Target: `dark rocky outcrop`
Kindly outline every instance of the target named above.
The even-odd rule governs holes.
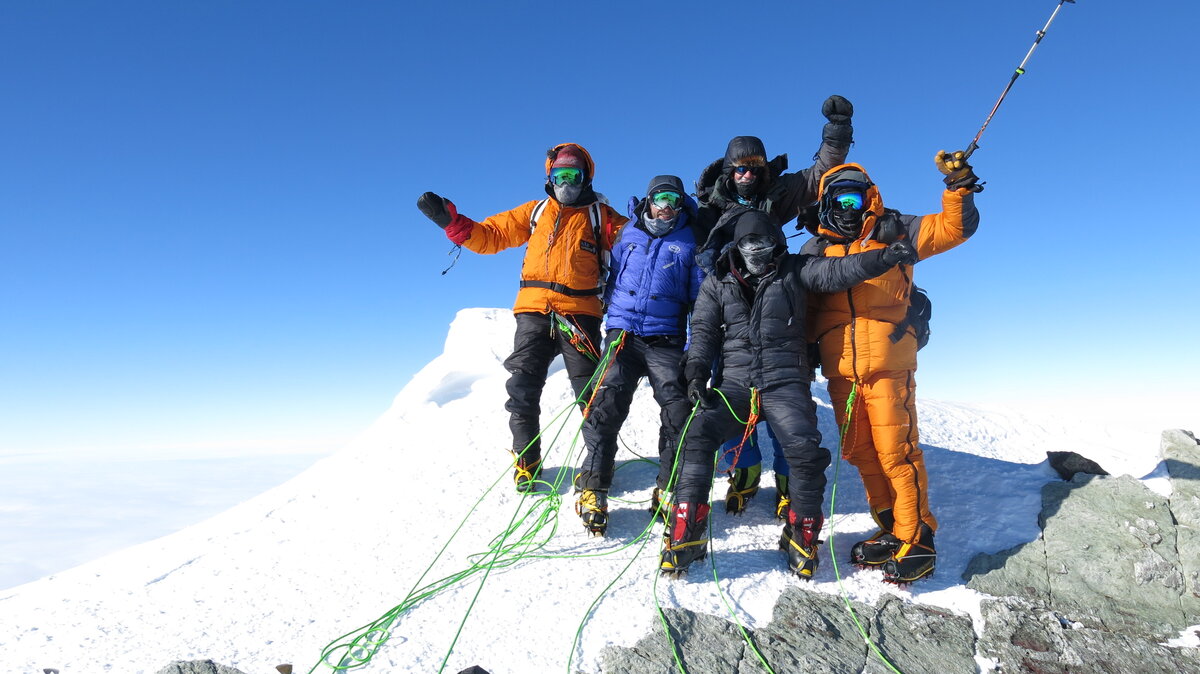
[[[1110,475],[1099,464],[1074,452],[1058,451],[1049,451],[1047,455],[1049,464],[1063,480],[1070,481],[1076,474],[1081,473],[1093,475]]]

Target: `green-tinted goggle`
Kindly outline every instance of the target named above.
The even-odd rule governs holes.
[[[583,181],[583,172],[581,169],[568,167],[551,168],[550,175],[550,180],[553,185],[580,185]]]
[[[683,195],[672,191],[656,192],[651,199],[651,203],[660,208],[664,208],[669,207],[673,209],[679,209],[683,202]]]

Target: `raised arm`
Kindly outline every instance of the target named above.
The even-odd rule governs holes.
[[[530,217],[537,202],[531,201],[515,208],[492,216],[481,222],[477,222],[457,212],[455,205],[450,200],[431,192],[425,192],[417,201],[417,208],[432,221],[441,227],[452,242],[480,254],[493,254],[506,249],[518,246],[528,241],[530,234]]]
[[[938,169],[945,175],[946,190],[942,193],[942,210],[938,213],[921,216],[903,215],[899,216],[910,241],[914,242],[919,258],[924,259],[958,246],[972,236],[977,230],[979,222],[979,213],[974,203],[974,193],[983,189],[972,168],[962,156],[962,152],[948,153],[941,150],[934,159]]]
[[[853,109],[852,103],[840,95],[832,95],[822,104],[822,113],[828,120],[822,131],[822,143],[813,157],[814,163],[809,167],[794,173],[783,174],[780,179],[785,185],[781,201],[776,207],[781,224],[785,224],[797,215],[801,208],[817,200],[820,178],[826,171],[845,162],[853,139],[852,117]]]

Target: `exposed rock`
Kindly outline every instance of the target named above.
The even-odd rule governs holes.
[[[764,658],[776,671],[803,672],[861,672],[868,657],[867,648],[853,618],[839,598],[790,587],[782,593],[774,609],[771,624],[755,634],[755,641]],[[875,615],[875,609],[854,601],[852,606],[864,629],[869,629]],[[758,661],[747,662],[743,673],[764,671]]]
[[[871,635],[880,650],[892,665],[901,672],[915,672],[972,673],[979,670],[975,661],[976,637],[970,617],[933,607],[909,603],[893,596],[884,599],[878,611]],[[893,671],[874,656],[869,658],[864,672],[868,674],[886,674]]]
[[[711,616],[699,616],[683,611],[669,610],[665,612],[686,670],[692,674],[719,673],[758,674],[764,671],[759,655],[777,672],[821,671],[852,674],[892,672],[880,659],[880,654],[901,671],[935,671],[949,674],[978,671],[974,660],[975,638],[970,619],[931,607],[905,603],[894,597],[885,598],[878,608],[852,602],[857,624],[840,598],[797,588],[788,588],[775,606],[772,623],[759,631],[746,630],[748,640],[758,651],[757,655],[735,625]],[[657,674],[676,670],[663,630],[657,630],[629,650],[613,646],[604,652],[602,672],[638,674]],[[879,654],[869,651],[859,625],[876,644]]]
[[[1169,505],[1177,524],[1176,533],[1177,539],[1176,543],[1181,561],[1185,596],[1193,600],[1200,599],[1200,445],[1192,434],[1181,430],[1164,431],[1161,444],[1161,449],[1172,487]],[[1200,615],[1200,611],[1192,607],[1191,616]]]
[[[1048,451],[1047,455],[1049,464],[1060,476],[1065,481],[1071,481],[1076,474],[1081,473],[1093,475],[1110,475],[1099,464],[1074,452],[1060,451]]]
[[[662,629],[657,629],[642,639],[631,649],[610,646],[602,653],[602,672],[637,674],[658,674],[677,670],[672,648],[677,647],[680,660],[688,672],[737,672],[746,647],[736,626],[713,616],[666,608],[664,612],[671,636],[671,644]]]
[[[1048,607],[1086,626],[1134,635],[1150,634],[1170,638],[1192,622],[1185,619],[1180,603],[1183,582],[1182,569],[1175,544],[1174,523],[1167,501],[1132,477],[1076,477],[1071,483],[1050,483],[1043,488],[1042,525],[1051,595]]]
[[[246,674],[240,670],[213,662],[212,660],[196,660],[194,661],[178,661],[174,662],[160,670],[155,674]]]
[[[1147,634],[1169,639],[1191,623],[1183,614],[1184,572],[1176,545],[1175,523],[1165,498],[1149,490],[1132,477],[1101,477],[1078,475],[1070,482],[1048,483],[1043,489],[1043,508],[1039,520],[1043,530],[1041,539],[994,555],[982,555],[971,561],[964,576],[971,588],[996,596],[1020,597],[1086,626],[1138,636]]]
[[[981,656],[997,661],[996,672],[1032,672],[1040,674],[1107,674],[1114,672],[1138,672],[1142,674],[1171,674],[1200,671],[1200,654],[1195,648],[1168,648],[1148,639],[1088,628],[1068,621],[1051,611],[1016,598],[1004,598],[996,600],[985,600],[981,607],[985,625],[978,645]]]
[[[1049,603],[1050,591],[1044,541],[1040,535],[1036,540],[993,554],[979,554],[969,562],[962,576],[970,588],[995,596],[1013,596],[1044,605]],[[1053,572],[1066,572],[1061,568],[1055,568]]]

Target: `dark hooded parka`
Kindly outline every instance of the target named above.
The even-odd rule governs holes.
[[[759,138],[752,136],[737,136],[730,140],[724,157],[710,164],[697,182],[697,197],[700,204],[696,227],[702,266],[711,273],[714,261],[728,244],[732,243],[733,233],[731,221],[723,216],[736,207],[749,207],[767,213],[781,234],[785,224],[796,218],[801,211],[817,200],[820,177],[829,169],[845,162],[852,140],[852,127],[847,119],[844,123],[827,123],[823,129],[822,142],[811,166],[794,173],[786,173],[788,162],[786,153],[768,161],[764,144]],[[748,190],[741,194],[732,174],[735,166],[758,166],[763,172]]]
[[[710,379],[725,397],[713,393],[700,408],[684,440],[684,456],[676,494],[677,502],[707,503],[713,476],[715,452],[724,440],[737,434],[750,409],[753,388],[759,396],[761,414],[775,431],[791,470],[789,489],[792,510],[798,518],[820,517],[826,469],[831,455],[821,447],[814,404],[810,392],[811,377],[806,348],[805,317],[808,292],[839,292],[887,271],[881,250],[837,259],[788,253],[782,239],[776,239],[775,258],[760,275],[750,275],[737,248],[732,246],[717,262],[717,271],[703,282],[692,317],[692,339],[685,366],[687,380]],[[765,212],[742,206],[731,212],[735,241],[749,234],[777,234],[778,226]],[[719,354],[719,372],[711,372]]]

